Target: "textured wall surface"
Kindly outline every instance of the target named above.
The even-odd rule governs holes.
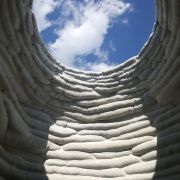
[[[0,180],[105,180],[180,180],[180,174],[180,46],[180,0],[156,0],[157,17],[153,32],[141,52],[135,57],[107,72],[99,73],[89,73],[72,70],[59,65],[48,52],[38,34],[34,16],[31,11],[32,0],[0,0]]]

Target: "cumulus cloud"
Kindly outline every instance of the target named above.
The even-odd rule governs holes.
[[[33,3],[33,11],[36,16],[36,19],[38,27],[39,32],[41,32],[46,29],[52,25],[52,21],[48,20],[47,15],[48,17],[48,14],[52,13],[55,9],[61,2],[62,1],[57,2],[59,1],[51,0],[34,0]]]
[[[55,31],[57,38],[54,42],[49,43],[49,48],[51,52],[57,59],[57,60],[63,64],[75,68],[75,62],[82,56],[84,57],[90,54],[94,54],[98,60],[94,63],[90,63],[93,65],[88,69],[95,71],[102,71],[106,70],[112,66],[114,66],[108,63],[108,51],[102,49],[105,37],[107,34],[109,29],[113,23],[115,19],[123,14],[128,11],[132,11],[132,7],[130,3],[127,3],[122,0],[103,0],[99,1],[91,0],[78,1],[68,0],[57,1],[53,0],[36,0],[34,6],[35,12],[39,26],[40,31],[41,31],[52,25],[51,22],[47,19],[47,15],[52,12],[55,8],[61,4],[61,9],[59,13],[61,17],[61,21],[57,21],[57,25],[59,22],[59,27]],[[43,10],[38,12],[38,6],[44,7]],[[111,44],[111,49],[113,49],[112,42]],[[85,59],[83,63],[87,63]],[[88,67],[86,64],[84,67]]]
[[[116,66],[112,64],[111,65],[103,62],[99,62],[101,63],[95,63],[89,64],[91,71],[93,71],[100,72],[109,70],[113,68],[114,67]]]

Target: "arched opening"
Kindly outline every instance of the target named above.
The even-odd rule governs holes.
[[[51,53],[62,65],[72,68],[88,71],[95,71],[100,72],[109,70],[129,59],[132,57],[137,55],[151,34],[155,19],[154,4],[153,0],[147,2],[141,1],[124,1],[120,0],[106,1],[108,0],[96,1],[92,0],[88,1],[60,1],[58,2],[54,0],[47,1],[43,0],[34,1],[33,9],[35,14],[40,34]]]

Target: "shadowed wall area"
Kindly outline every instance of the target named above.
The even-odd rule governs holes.
[[[77,71],[62,66],[51,57],[38,34],[35,18],[31,11],[32,0],[0,0],[0,7],[0,180],[8,180],[12,179],[23,180],[110,180],[180,180],[180,73],[180,0],[156,0],[157,17],[152,34],[140,53],[134,57],[110,71],[99,73],[92,73]]]

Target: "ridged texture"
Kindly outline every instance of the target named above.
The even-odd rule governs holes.
[[[55,61],[48,52],[38,34],[35,18],[31,11],[32,0],[0,0],[0,130],[0,180],[41,180],[45,179],[56,180],[154,180],[180,180],[180,174],[180,99],[180,0],[156,0],[157,17],[152,34],[140,53],[126,62],[109,71],[100,73],[92,73],[76,71],[62,66]]]

